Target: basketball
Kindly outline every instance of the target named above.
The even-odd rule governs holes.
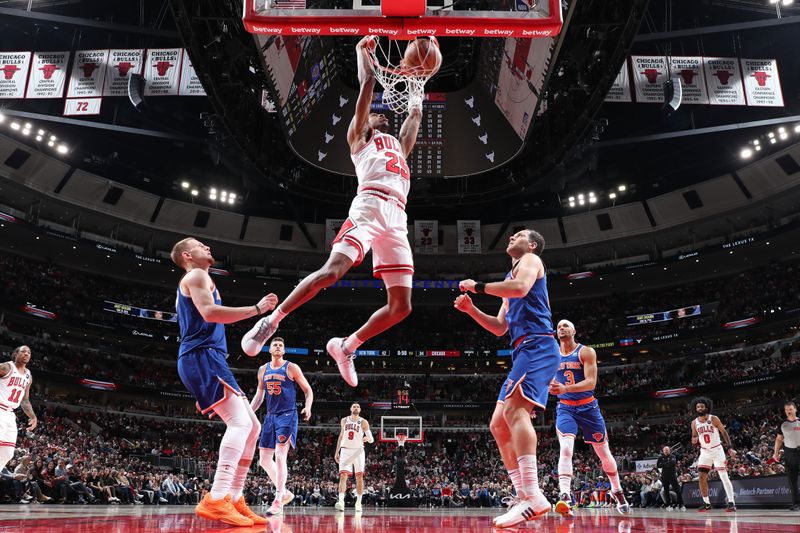
[[[404,56],[399,65],[407,69],[416,75],[422,77],[430,77],[436,74],[442,63],[442,57],[438,42],[435,38],[431,37],[427,38],[419,38],[409,43],[405,51]]]

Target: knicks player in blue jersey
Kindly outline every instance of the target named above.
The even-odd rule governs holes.
[[[252,526],[266,523],[266,519],[255,514],[248,507],[242,494],[244,483],[252,461],[261,427],[255,414],[227,364],[227,346],[223,324],[236,322],[262,314],[274,308],[279,300],[273,293],[264,297],[254,305],[243,307],[227,307],[222,305],[220,295],[207,270],[215,262],[209,247],[194,238],[186,238],[175,244],[171,253],[172,262],[187,271],[178,284],[176,307],[181,339],[177,363],[179,376],[186,387],[196,398],[198,411],[211,417],[217,415],[227,426],[220,445],[218,462],[211,490],[196,507],[195,511],[199,516],[237,526]]]
[[[254,412],[258,410],[266,394],[266,413],[259,442],[259,465],[266,471],[276,488],[275,498],[268,511],[268,515],[280,515],[283,511],[283,506],[292,501],[294,495],[285,488],[288,475],[287,459],[290,447],[296,447],[298,424],[298,417],[296,405],[296,385],[301,388],[305,397],[305,404],[301,412],[306,423],[310,418],[314,394],[299,365],[284,360],[285,344],[282,338],[276,337],[271,340],[270,347],[271,361],[260,367],[258,371],[258,384],[256,394],[251,402],[251,406]]]
[[[605,423],[594,394],[598,376],[596,351],[592,348],[575,342],[576,329],[570,320],[561,320],[557,326],[557,334],[560,344],[560,362],[555,376],[550,385],[550,393],[558,397],[556,428],[560,446],[560,457],[558,465],[560,500],[556,505],[555,511],[565,516],[573,516],[570,506],[571,496],[571,484],[573,471],[572,460],[575,440],[579,427],[583,435],[584,441],[593,447],[611,484],[612,496],[616,502],[618,511],[622,514],[630,514],[630,507],[625,498],[620,482],[616,462],[610,450]]]
[[[508,471],[518,496],[518,502],[511,507],[508,512],[494,519],[495,527],[509,527],[547,514],[552,506],[539,488],[536,456],[537,438],[531,419],[532,411],[545,409],[548,397],[548,386],[558,367],[559,359],[558,345],[553,336],[552,321],[546,282],[546,272],[540,257],[545,245],[544,238],[535,231],[525,229],[511,236],[506,251],[512,259],[512,268],[503,282],[483,283],[467,280],[460,282],[461,291],[496,296],[504,300],[496,317],[486,314],[476,308],[468,294],[459,295],[454,304],[457,309],[466,313],[485,329],[499,336],[509,332],[513,348],[511,371],[502,386],[489,428],[496,440],[504,464]]]

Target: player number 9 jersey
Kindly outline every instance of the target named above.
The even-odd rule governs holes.
[[[363,439],[364,435],[362,424],[363,424],[363,420],[359,417],[357,421],[353,421],[351,417],[347,417],[345,420],[344,429],[344,434],[342,440],[341,447],[351,449],[359,449],[364,447]]]

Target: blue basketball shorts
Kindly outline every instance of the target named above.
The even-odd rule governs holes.
[[[270,449],[275,449],[276,444],[281,444],[288,441],[292,447],[296,447],[296,443],[298,428],[298,414],[296,410],[291,410],[273,414],[267,414],[264,419],[259,444],[259,448]]]
[[[203,414],[207,414],[212,417],[214,407],[230,395],[245,396],[235,379],[227,363],[226,354],[220,350],[209,348],[199,348],[182,354],[178,359],[178,372],[181,380],[186,387],[195,397],[197,409]]]
[[[557,370],[560,360],[559,344],[552,335],[529,335],[512,351],[512,368],[507,378],[502,385],[497,402],[502,403],[519,388],[524,398],[534,405],[534,409],[544,410],[547,403],[549,391],[549,385]]]
[[[578,429],[581,430],[585,442],[590,443],[601,444],[607,441],[607,432],[605,422],[596,399],[591,402],[583,405],[572,406],[559,402],[556,411],[556,428],[559,435],[577,436]]]

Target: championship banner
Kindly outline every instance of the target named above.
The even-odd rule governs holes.
[[[178,94],[182,59],[183,49],[179,48],[171,49],[149,49],[147,52],[147,59],[145,69],[145,83],[144,96],[169,96]]]
[[[25,93],[25,88],[29,66],[31,59],[31,52],[0,52],[0,72],[2,72],[2,76],[0,76],[0,99],[23,98]]]
[[[671,76],[677,77],[681,80],[682,94],[682,104],[709,104],[708,93],[705,82],[702,57],[678,57],[674,56],[670,58],[670,68]]]
[[[344,224],[347,219],[326,219],[325,240],[325,251],[330,250],[335,239]]]
[[[110,50],[109,57],[106,67],[106,81],[103,90],[103,96],[127,96],[129,80],[132,74],[140,74],[143,68],[144,50],[140,49],[114,49]]]
[[[653,103],[664,104],[664,94],[663,83],[669,79],[669,66],[666,57],[660,56],[631,56],[633,71],[633,76],[636,92],[636,100],[641,103]]]
[[[737,58],[704,58],[704,69],[710,104],[715,105],[746,105],[739,62]]]
[[[438,220],[415,220],[414,225],[414,238],[415,252],[423,254],[434,254],[438,253]]]
[[[206,93],[192,64],[188,54],[184,50],[181,70],[181,74],[179,92],[178,94],[184,96],[205,96]]]
[[[745,90],[748,106],[767,107],[783,107],[784,103],[776,60],[741,59]]]
[[[70,51],[62,52],[35,52],[32,59],[26,94],[26,98],[62,98],[66,81],[66,72],[68,67]]]
[[[108,57],[109,50],[82,50],[76,52],[72,67],[69,86],[67,93],[67,98],[92,97],[101,97],[102,91],[106,70],[106,64]]]
[[[480,220],[457,220],[458,254],[481,254],[481,245]]]
[[[626,59],[610,89],[606,96],[605,101],[608,102],[632,102],[632,97],[630,89],[630,80],[628,63],[628,59]]]

